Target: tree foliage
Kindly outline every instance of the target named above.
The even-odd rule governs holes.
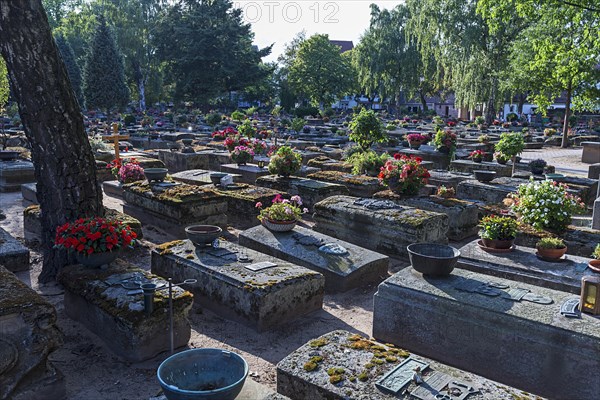
[[[7,72],[6,65],[2,57],[0,55],[0,110],[3,110],[8,100],[9,94],[9,86]]]
[[[127,104],[129,100],[129,90],[125,82],[123,59],[110,29],[107,25],[105,19],[100,16],[98,25],[88,53],[84,70],[84,82],[83,89],[87,106],[89,108],[96,108],[104,110],[109,110],[115,107],[122,110]]]
[[[373,110],[365,110],[363,107],[358,114],[355,114],[349,126],[351,132],[349,138],[359,146],[363,152],[367,151],[373,143],[380,143],[386,141],[388,137],[386,132],[383,128],[382,124],[378,117]]]
[[[252,44],[253,36],[250,25],[242,23],[241,9],[234,9],[230,0],[178,0],[161,15],[156,35],[158,55],[165,63],[175,89],[173,94],[177,100],[196,101],[206,105],[208,100],[228,92],[242,90],[259,82],[270,73],[270,69],[261,64],[261,59],[270,53],[271,46],[259,50]]]
[[[82,89],[82,84],[81,71],[76,61],[74,53],[69,43],[62,34],[55,35],[55,40],[62,59],[65,64],[72,88],[81,107],[84,108],[84,99]]]
[[[300,93],[308,98],[314,104],[327,106],[334,102],[336,97],[348,93],[355,87],[356,81],[355,72],[351,64],[351,58],[340,53],[340,48],[329,41],[328,35],[316,34],[299,44],[296,54],[290,67],[289,80],[296,93]]]

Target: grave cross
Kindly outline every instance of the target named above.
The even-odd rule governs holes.
[[[119,126],[117,123],[113,123],[112,126],[113,135],[105,136],[103,136],[103,139],[109,140],[113,140],[115,155],[115,159],[118,160],[120,159],[119,152],[119,140],[125,140],[129,139],[129,135],[119,135],[118,130],[119,132]]]

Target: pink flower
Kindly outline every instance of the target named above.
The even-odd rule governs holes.
[[[303,213],[308,213],[309,212],[308,208],[303,208]]]
[[[262,208],[262,206],[263,206],[261,202],[257,202],[255,206],[257,208]]]
[[[291,201],[295,202],[296,204],[300,206],[302,205],[302,201],[300,196],[299,195],[295,195],[291,197]]]

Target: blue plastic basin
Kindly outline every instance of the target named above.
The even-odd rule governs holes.
[[[196,399],[209,400],[234,400],[241,390],[248,374],[248,365],[242,357],[235,353],[219,349],[204,348],[187,350],[171,356],[161,363],[157,371],[157,377],[165,395],[170,400],[192,400]]]

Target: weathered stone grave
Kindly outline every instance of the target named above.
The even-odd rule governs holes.
[[[239,165],[235,164],[225,164],[220,166],[220,171],[232,174],[237,174],[242,175],[241,182],[251,184],[255,184],[257,179],[260,177],[265,176],[270,174],[267,167],[261,168],[254,164]],[[311,167],[303,165],[299,171],[293,175],[303,177],[319,171],[318,168]]]
[[[582,142],[581,145],[583,149],[582,153],[582,157],[581,161],[584,163],[588,163],[591,164],[600,162],[600,142]]]
[[[193,169],[191,170],[183,171],[171,174],[171,178],[175,181],[193,185],[201,186],[213,184],[210,178],[210,174],[217,171],[213,171],[201,169]],[[234,183],[241,183],[241,175],[237,174],[229,174],[232,178]]]
[[[337,171],[320,171],[309,175],[307,177],[315,180],[343,185],[348,189],[349,195],[357,197],[371,197],[378,192],[386,188],[379,182],[378,178],[365,175],[355,175],[348,173]]]
[[[177,172],[195,169],[208,169],[210,162],[210,155],[212,150],[207,147],[203,147],[199,152],[191,153],[174,152],[163,150],[159,150],[159,158],[171,172]]]
[[[492,253],[482,250],[476,239],[460,248],[461,255],[457,263],[457,267],[477,272],[520,281],[565,292],[580,294],[581,278],[592,273],[587,267],[588,258],[569,255],[558,261],[553,262],[544,260],[536,256],[536,248],[518,246],[510,253]]]
[[[170,276],[177,280],[197,279],[197,283],[189,286],[190,290],[194,292],[196,302],[225,317],[240,321],[259,331],[267,330],[276,325],[284,323],[305,314],[321,309],[322,305],[325,281],[322,275],[300,266],[227,242],[221,241],[220,248],[204,247],[196,247],[188,240],[164,243],[153,250],[151,264],[152,272],[161,276]]]
[[[429,184],[437,186],[444,186],[447,188],[453,187],[452,188],[456,189],[459,183],[468,180],[473,179],[473,175],[469,173],[454,172],[450,171],[440,170],[429,170],[430,176],[428,180]]]
[[[452,198],[443,198],[433,195],[408,196],[400,196],[388,190],[380,192],[374,195],[374,199],[381,199],[390,200],[400,205],[407,206],[429,211],[445,214],[448,216],[448,238],[452,240],[459,241],[478,233],[479,213],[479,209],[475,204],[469,201]],[[428,185],[429,189],[436,189]]]
[[[329,292],[336,292],[349,290],[356,287],[379,282],[387,276],[389,261],[388,257],[329,236],[298,226],[288,232],[273,232],[262,226],[258,226],[240,233],[239,238],[240,245],[305,267],[323,274],[325,278],[325,289]]]
[[[441,169],[446,170],[450,163],[450,159],[449,155],[441,152],[437,151],[431,146],[422,145],[420,149],[418,150],[407,148],[397,148],[395,152],[409,156],[418,157],[422,159],[425,163],[426,168],[431,169]]]
[[[168,233],[177,237],[185,237],[185,227],[194,224],[205,224],[226,227],[227,223],[227,203],[222,196],[211,189],[198,186],[194,186],[181,183],[174,185],[170,183],[152,184],[145,182],[138,182],[124,185],[124,198],[125,202],[123,209],[125,213],[134,217],[144,224],[157,226]]]
[[[315,224],[313,229],[320,232],[390,256],[407,256],[406,246],[412,243],[430,242],[437,243],[447,243],[448,221],[447,215],[406,206],[400,205],[388,200],[379,200],[359,198],[347,196],[333,196],[316,204],[314,216]]]
[[[590,257],[597,243],[600,243],[600,230],[577,226],[569,225],[566,231],[559,235],[564,240],[567,247],[567,254],[583,257]],[[541,237],[557,236],[546,231],[537,231],[530,226],[522,227],[515,241],[516,245],[534,248]]]
[[[323,171],[338,171],[346,173],[350,173],[353,167],[352,164],[332,159],[326,156],[321,156],[312,159],[308,161],[307,166],[317,168]]]
[[[33,162],[21,160],[15,160],[13,161],[0,161],[0,192],[12,192],[21,190],[21,185],[28,183],[35,182]]]
[[[7,232],[4,229],[0,228],[0,265],[12,272],[24,271],[29,269],[30,267],[29,261],[30,253],[29,249],[24,246]]]
[[[327,400],[359,399],[370,400],[417,399],[428,400],[443,399],[456,400],[460,399],[477,400],[487,399],[502,400],[527,399],[529,395],[519,390],[505,386],[481,377],[414,354],[389,344],[383,344],[351,332],[340,330],[328,333],[305,344],[277,364],[277,391],[294,399]],[[425,382],[420,385],[415,384],[412,378],[418,365],[422,370],[421,377]],[[457,395],[450,396],[449,391]]]
[[[507,165],[503,165],[495,162],[486,162],[476,163],[470,160],[455,160],[450,163],[449,169],[452,171],[467,173],[472,174],[476,170],[481,170],[492,171],[496,172],[497,177],[512,177],[512,166]]]
[[[223,189],[220,185],[211,187],[215,192],[222,196],[223,200],[227,203],[227,218],[230,225],[240,228],[246,228],[258,225],[260,222],[257,218],[261,210],[255,206],[259,201],[266,206],[272,202],[276,195],[283,192],[267,188],[241,183]]]
[[[61,372],[56,369],[48,357],[52,352],[62,345],[62,334],[56,325],[57,316],[55,308],[38,294],[5,268],[0,265],[0,398],[15,400],[35,400],[62,399],[66,397],[66,392],[64,378]]]
[[[112,352],[130,362],[137,362],[152,358],[170,348],[168,289],[166,280],[122,262],[113,262],[107,269],[86,268],[78,264],[63,267],[56,278],[65,287],[64,304],[65,312],[72,319],[79,322],[101,339]],[[177,286],[173,286],[173,335],[175,348],[186,346],[191,335],[191,328],[187,317],[193,302],[193,295]],[[145,308],[143,291],[138,287],[144,283],[152,283],[158,286],[153,298],[153,310],[149,314]]]
[[[328,197],[335,195],[348,195],[348,190],[345,186],[338,184],[320,181],[308,178],[294,177],[279,177],[276,175],[268,175],[257,178],[255,185],[273,189],[281,192],[285,192],[291,195],[299,195],[303,202],[304,207],[312,208],[318,202]]]
[[[409,267],[397,273],[380,285],[374,297],[373,336],[382,341],[401,344],[409,350],[504,383],[537,394],[554,398],[586,399],[595,397],[600,390],[600,379],[590,379],[590,372],[600,369],[600,320],[584,313],[578,318],[571,318],[561,315],[561,306],[568,300],[578,300],[577,295],[456,268],[449,277],[435,278],[424,277]]]

